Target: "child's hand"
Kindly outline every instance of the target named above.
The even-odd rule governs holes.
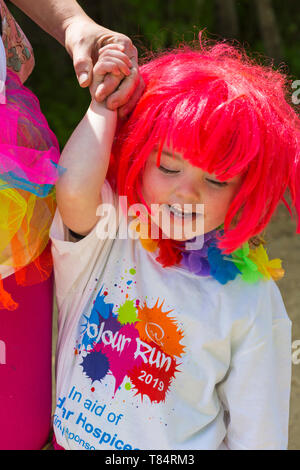
[[[101,94],[104,88],[107,80],[113,81],[115,77],[115,80],[118,85],[122,79],[130,75],[132,65],[131,61],[124,52],[124,46],[117,44],[108,44],[100,49],[98,53],[98,59],[93,69],[93,81],[90,87],[90,91],[92,98],[95,98],[98,102],[101,101]],[[105,99],[105,95],[102,99]]]

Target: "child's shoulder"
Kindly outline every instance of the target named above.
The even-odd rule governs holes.
[[[279,289],[275,282],[272,280],[265,281],[261,280],[252,284],[248,284],[240,277],[224,286],[222,293],[222,298],[218,299],[223,303],[222,312],[222,324],[225,325],[225,332],[230,328],[231,347],[232,357],[237,357],[249,352],[256,354],[263,354],[263,351],[270,351],[274,348],[287,348],[290,341],[291,331],[291,322],[286,311]]]
[[[212,289],[215,291],[216,297],[226,310],[230,311],[235,319],[247,318],[250,323],[262,317],[272,323],[277,320],[284,319],[289,320],[279,288],[273,280],[261,280],[254,283],[246,283],[239,275],[235,280],[231,281],[224,285],[219,284],[216,280]]]

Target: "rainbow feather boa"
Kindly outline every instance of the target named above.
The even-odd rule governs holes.
[[[213,276],[219,283],[224,284],[240,275],[245,282],[249,283],[253,283],[259,280],[267,280],[272,279],[277,281],[284,276],[284,271],[282,268],[282,262],[279,258],[270,260],[264,246],[265,241],[261,240],[258,246],[251,247],[249,242],[244,243],[240,248],[228,255],[224,254],[217,246],[217,234],[220,227],[217,229],[205,234],[202,247],[194,250],[186,248],[187,242],[178,242],[181,247],[181,259],[178,266],[183,268],[199,276]],[[144,249],[150,252],[155,252],[158,248],[159,241],[140,237],[139,240]],[[137,231],[140,232],[138,224]],[[195,239],[188,241],[192,243]]]

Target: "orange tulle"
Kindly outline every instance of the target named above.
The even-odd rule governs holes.
[[[15,279],[17,284],[21,286],[28,286],[40,283],[45,281],[49,278],[52,273],[53,268],[51,252],[51,246],[49,241],[44,251],[32,262],[23,268],[18,270],[14,273]],[[15,301],[10,293],[4,288],[3,281],[0,274],[0,309],[5,309],[11,311],[17,309],[19,304]]]
[[[0,309],[13,310],[15,310],[18,306],[18,304],[13,300],[11,295],[4,289],[2,279],[0,274]]]

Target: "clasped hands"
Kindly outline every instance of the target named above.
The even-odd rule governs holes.
[[[73,59],[74,68],[80,86],[85,87],[89,86],[92,98],[99,102],[106,100],[106,106],[112,110],[118,110],[119,117],[125,117],[133,108],[143,92],[144,83],[138,69],[138,54],[136,48],[128,37],[122,34],[112,31],[101,26],[90,20],[85,22],[80,19],[69,24],[66,30],[65,37],[65,47]]]

